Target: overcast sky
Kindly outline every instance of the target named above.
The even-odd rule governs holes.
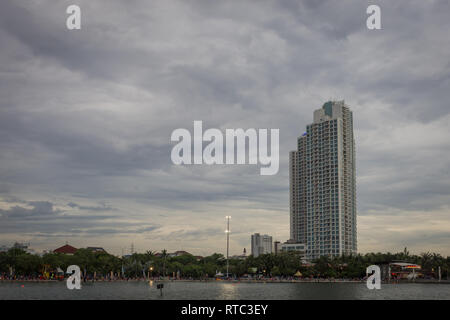
[[[286,241],[289,235],[288,152],[296,148],[296,139],[312,121],[313,111],[330,99],[345,100],[353,112],[356,143],[358,232],[358,252],[401,251],[406,246],[413,254],[431,250],[450,256],[450,62],[449,21],[450,5],[447,0],[369,1],[381,6],[382,30],[367,30],[367,1],[274,1],[166,1],[23,1],[1,0],[0,8],[0,245],[10,245],[15,241],[27,241],[36,250],[53,249],[67,242],[75,247],[100,246],[115,254],[128,253],[132,242],[136,250],[183,250],[202,255],[225,251],[225,215],[231,215],[231,254],[240,254],[244,247],[250,252],[250,235],[255,232],[271,234],[274,240]],[[194,120],[202,120],[204,128],[280,128],[280,170],[276,176],[260,176],[258,166],[239,165],[219,166],[174,166],[170,158],[170,135],[175,128],[186,128],[192,132]],[[82,29],[70,31],[66,29],[66,6],[76,3],[81,7]]]

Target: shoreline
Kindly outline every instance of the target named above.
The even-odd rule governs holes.
[[[238,279],[234,280],[212,279],[139,279],[115,279],[113,280],[97,279],[95,280],[88,280],[80,282],[82,283],[92,283],[99,282],[103,283],[108,282],[114,283],[119,282],[171,282],[194,282],[217,283],[365,283],[367,280],[346,280],[338,279],[334,280],[322,279],[308,280],[304,279],[290,280],[260,279]],[[60,280],[48,279],[47,280],[41,279],[0,279],[0,283],[50,283],[65,282],[67,279]],[[382,284],[411,284],[415,283],[420,284],[450,284],[450,280],[423,280],[409,281],[382,281]]]

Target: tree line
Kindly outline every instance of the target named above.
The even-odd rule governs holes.
[[[0,273],[3,278],[10,278],[10,273],[15,277],[39,278],[46,274],[56,273],[58,269],[66,272],[68,265],[78,265],[85,276],[109,277],[112,273],[115,278],[131,278],[175,276],[198,279],[214,277],[218,272],[226,273],[226,258],[221,254],[217,253],[204,257],[196,257],[189,254],[173,257],[169,256],[165,250],[160,254],[150,251],[119,257],[103,252],[93,252],[87,249],[79,249],[73,256],[59,253],[47,253],[42,256],[28,253],[20,249],[13,248],[5,252],[0,253]],[[268,277],[292,277],[299,271],[302,277],[339,278],[364,278],[367,266],[375,264],[382,264],[393,261],[405,261],[421,265],[422,272],[435,277],[439,266],[443,278],[448,277],[450,266],[450,257],[444,257],[439,254],[429,252],[418,255],[410,255],[406,248],[403,252],[395,253],[371,253],[342,256],[332,258],[324,256],[309,263],[304,263],[297,252],[283,252],[276,254],[264,254],[257,257],[249,256],[244,259],[229,259],[229,273],[235,277],[241,277],[247,275],[254,275]]]

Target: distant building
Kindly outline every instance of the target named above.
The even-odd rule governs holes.
[[[247,258],[246,254],[246,250],[244,247],[243,252],[241,255],[235,255],[230,257],[231,259],[235,259],[244,260]]]
[[[275,241],[274,244],[274,254],[278,254],[281,249],[281,245],[280,241]]]
[[[272,253],[272,237],[268,235],[261,235],[258,233],[256,233],[251,236],[251,252],[254,257],[257,257],[262,254]]]
[[[104,248],[100,247],[88,247],[85,249],[92,251],[94,253],[106,253],[106,250]]]
[[[75,253],[78,249],[74,247],[67,244],[54,250],[52,251],[55,253],[59,253],[71,255]]]
[[[171,257],[176,257],[186,255],[191,255],[190,253],[186,251],[180,250],[181,251],[176,251],[172,253],[169,253],[168,256]]]
[[[303,256],[306,252],[306,245],[302,243],[290,243],[286,242],[282,244],[281,245],[281,250],[282,252],[286,252],[295,251],[301,253]]]

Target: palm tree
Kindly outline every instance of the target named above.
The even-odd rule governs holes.
[[[404,253],[405,259],[408,259],[409,257],[409,250],[408,252],[407,247],[404,248]]]
[[[425,270],[431,270],[432,266],[432,260],[431,262],[432,254],[429,252],[425,252],[427,253],[423,253],[419,256],[421,256],[421,261],[422,269]]]
[[[165,277],[166,260],[167,254],[167,250],[165,249],[162,250],[163,266],[163,277]]]
[[[154,257],[155,253],[154,251],[148,250],[147,250],[145,254],[147,258],[147,261],[153,260],[151,259]]]

